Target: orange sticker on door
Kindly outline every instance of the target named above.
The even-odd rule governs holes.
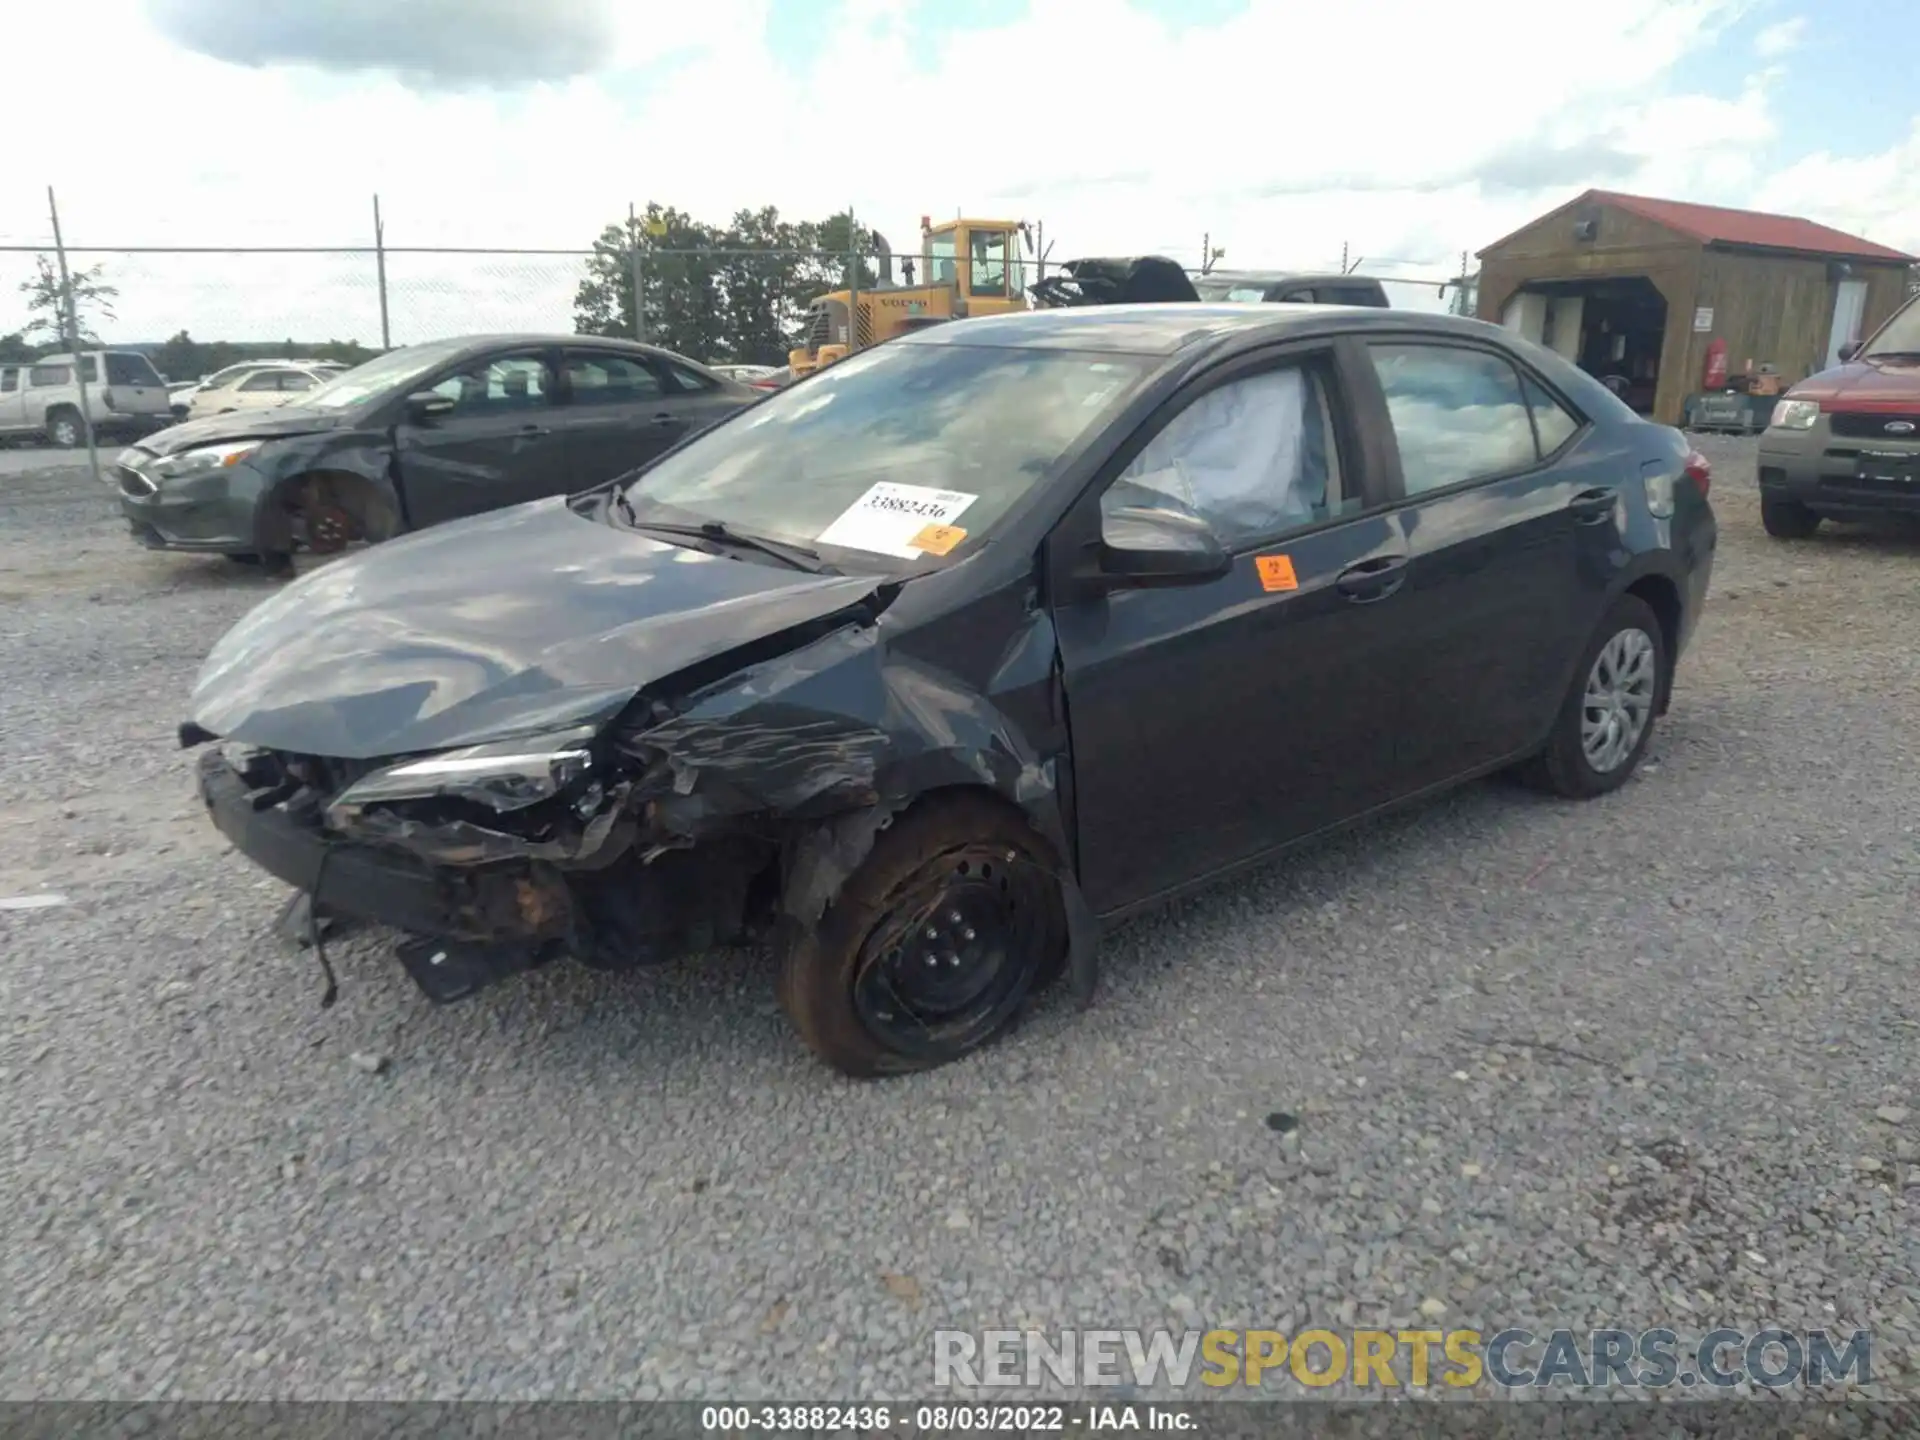
[[[966,529],[947,525],[933,524],[925,527],[914,535],[907,543],[911,548],[936,556],[944,556],[958,546],[967,536]]]
[[[1263,590],[1270,592],[1295,590],[1299,587],[1293,563],[1288,554],[1256,556],[1255,565]]]

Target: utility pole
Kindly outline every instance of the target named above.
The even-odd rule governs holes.
[[[383,351],[391,349],[388,294],[384,247],[384,234],[379,197],[376,192],[373,198],[374,231],[376,246],[377,281],[379,294],[381,345]]]
[[[50,184],[47,190],[50,216],[61,282],[62,320],[79,392],[81,424],[86,443],[91,474],[96,483],[103,483],[93,426],[83,357],[80,352],[80,345],[77,306],[66,256],[53,188]]]
[[[1349,251],[1348,242],[1343,241],[1342,245],[1341,266],[1340,274],[1344,275],[1349,273],[1348,259]]]
[[[640,243],[640,234],[636,208],[630,201],[629,210],[629,252],[631,279],[634,297],[634,316],[635,340],[644,342],[646,337],[643,279],[644,275]]]

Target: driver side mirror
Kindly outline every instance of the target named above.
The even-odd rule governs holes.
[[[1841,363],[1848,363],[1855,359],[1861,351],[1863,342],[1857,341],[1850,341],[1841,345],[1836,353]]]
[[[451,413],[456,407],[456,402],[451,398],[432,391],[421,391],[408,395],[405,406],[410,417],[416,420],[422,420]]]
[[[1143,586],[1173,586],[1203,583],[1229,574],[1233,558],[1210,525],[1197,517],[1158,509],[1131,506],[1104,513],[1098,551],[1099,574]]]

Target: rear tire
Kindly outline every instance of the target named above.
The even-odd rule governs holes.
[[[1623,595],[1614,603],[1586,647],[1545,749],[1516,773],[1533,788],[1571,799],[1590,799],[1617,789],[1625,783],[1642,761],[1653,735],[1659,698],[1665,693],[1670,663],[1663,631],[1654,611],[1635,595]]]
[[[1048,846],[1017,812],[985,796],[958,793],[933,798],[908,811],[878,835],[871,852],[830,903],[811,934],[787,934],[780,947],[779,1000],[806,1044],[832,1067],[856,1079],[933,1069],[983,1047],[1010,1029],[1030,994],[1059,970],[1065,947],[1066,923]]]
[[[78,448],[85,443],[85,428],[78,411],[68,407],[62,407],[48,412],[46,423],[48,438],[54,447],[64,449]]]
[[[1762,498],[1761,507],[1763,527],[1769,536],[1776,539],[1793,540],[1804,539],[1812,535],[1821,522],[1821,517],[1799,501]]]

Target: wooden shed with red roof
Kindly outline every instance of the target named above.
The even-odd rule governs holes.
[[[1767,365],[1788,385],[1836,363],[1839,346],[1870,333],[1904,301],[1914,256],[1804,219],[1591,190],[1480,251],[1478,315],[1549,346],[1602,378],[1619,376],[1616,386],[1636,408],[1665,423],[1680,424],[1690,398],[1702,390],[1710,351],[1720,340],[1731,384]]]

